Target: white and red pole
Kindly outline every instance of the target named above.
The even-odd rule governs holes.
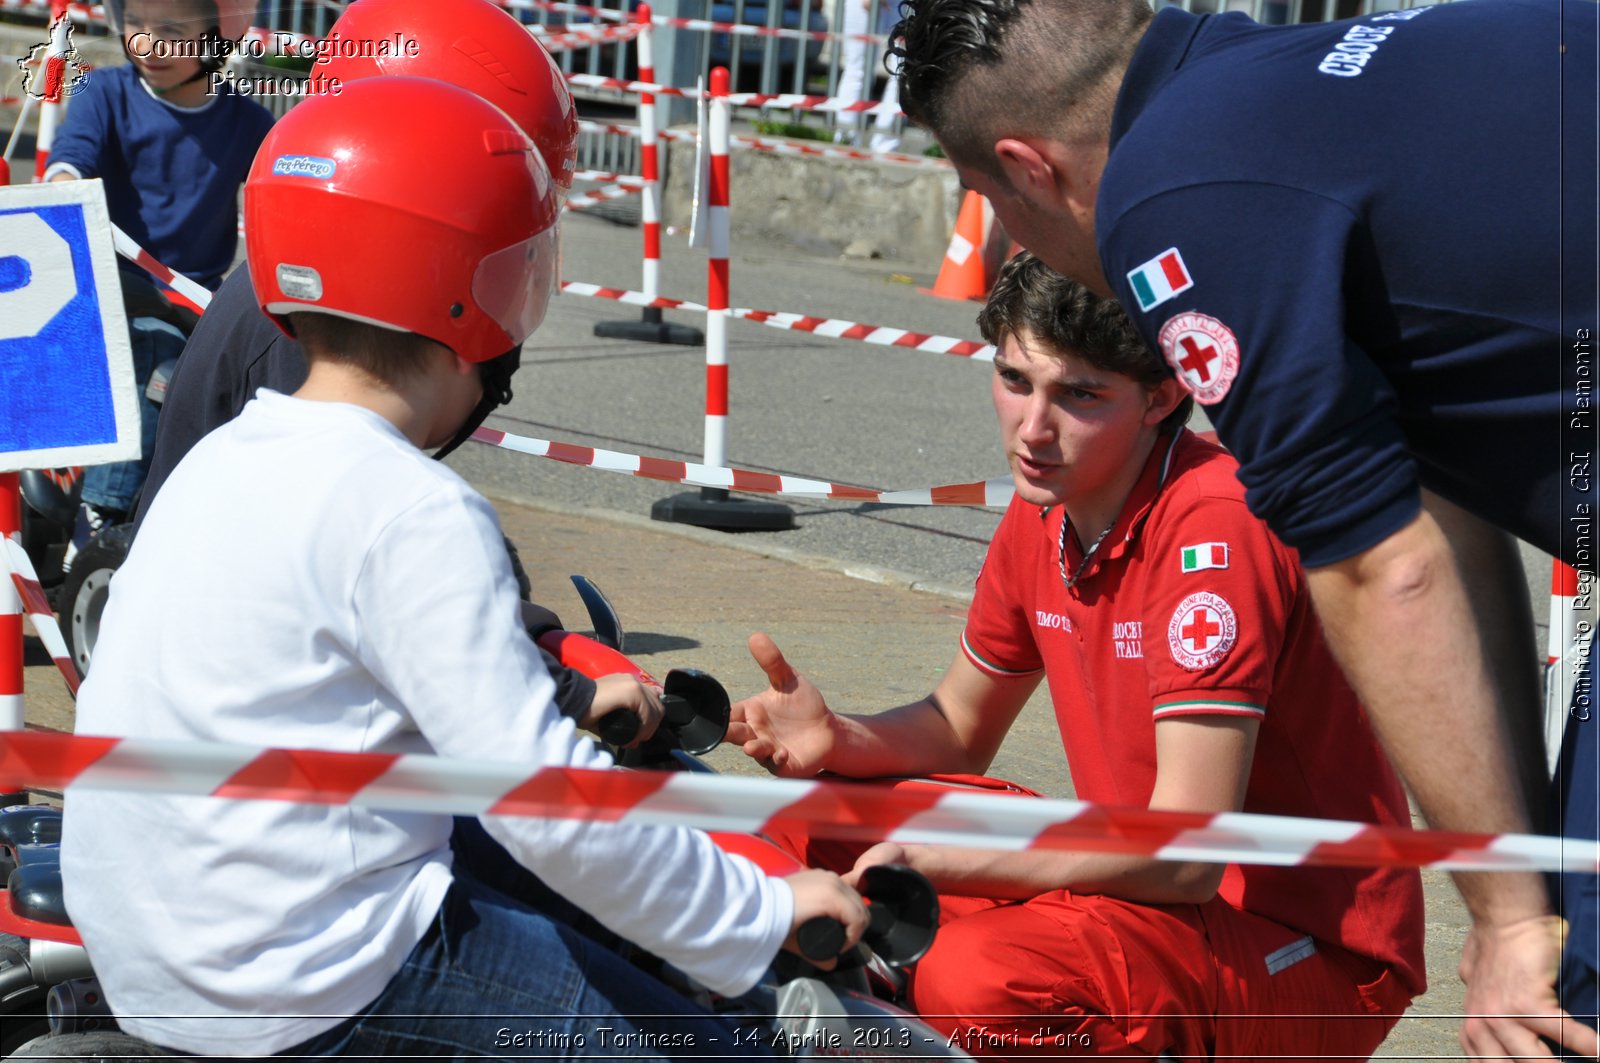
[[[710,72],[708,129],[709,165],[708,207],[709,241],[706,341],[706,419],[704,441],[704,464],[718,469],[727,465],[726,437],[729,408],[729,377],[727,335],[728,311],[730,307],[730,226],[729,107],[727,99],[730,84],[729,71],[718,66]],[[720,499],[726,499],[727,491],[720,491]]]
[[[660,201],[656,99],[654,93],[640,93],[638,120],[640,132],[641,174],[644,184],[641,201],[643,244],[642,290],[652,301],[660,296],[659,281],[661,249]],[[641,29],[635,41],[640,81],[654,85],[652,12],[649,4],[640,4],[636,16]],[[659,321],[661,315],[660,308],[646,308],[646,321],[652,310]]]
[[[0,626],[0,730],[20,730],[24,724],[24,684],[23,602],[10,576],[9,566],[0,563]],[[0,536],[21,542],[21,507],[20,478],[18,472],[0,472]]]
[[[1555,557],[1552,561],[1552,575],[1545,675],[1545,740],[1548,770],[1554,774],[1566,727],[1572,684],[1577,672],[1568,663],[1569,652],[1578,630],[1575,620],[1580,589],[1580,578],[1577,569]]]
[[[726,473],[729,486],[734,482],[727,458],[727,425],[729,414],[729,368],[727,326],[730,315],[730,206],[731,200],[729,71],[722,66],[710,70],[707,132],[708,176],[706,190],[708,253],[705,348],[706,352],[704,465]],[[763,500],[730,499],[727,487],[702,487],[699,496],[681,495],[658,501],[652,508],[652,518],[731,530],[782,530],[794,527],[793,511],[784,504]]]
[[[659,140],[655,93],[639,93],[638,122],[640,141],[640,164],[643,187],[641,193],[641,216],[643,236],[642,290],[652,301],[659,298],[661,247]],[[639,322],[598,322],[594,327],[595,336],[697,346],[705,342],[703,334],[697,329],[664,321],[661,306],[645,306]],[[652,11],[649,4],[641,3],[634,17],[640,28],[635,41],[640,79],[645,84],[655,84]]]
[[[59,121],[67,69],[67,57],[70,50],[68,0],[51,0],[51,28],[50,45],[46,55],[44,77],[36,144],[34,182],[43,181],[55,132]]]
[[[1555,665],[1564,657],[1571,640],[1571,625],[1568,620],[1573,604],[1579,593],[1579,576],[1577,570],[1558,559],[1553,559],[1552,579],[1547,649],[1547,665]]]

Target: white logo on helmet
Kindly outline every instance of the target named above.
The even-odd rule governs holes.
[[[277,176],[296,176],[324,180],[333,177],[338,165],[333,159],[303,155],[282,155],[275,160],[272,167],[272,173]]]

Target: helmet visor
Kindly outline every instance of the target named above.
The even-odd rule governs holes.
[[[482,311],[489,316],[519,345],[531,335],[544,318],[550,297],[559,282],[559,247],[558,226],[553,226],[525,240],[485,256],[476,269],[472,285],[473,298]]]

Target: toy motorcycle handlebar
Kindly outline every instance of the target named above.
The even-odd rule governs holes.
[[[855,952],[865,946],[891,967],[902,967],[918,961],[932,944],[937,928],[939,907],[936,893],[927,877],[904,865],[879,865],[868,869],[863,875],[858,891],[868,903],[869,924]],[[844,962],[859,962],[863,957],[844,951],[845,929],[841,922],[829,916],[817,916],[803,922],[796,932],[796,941],[803,956],[814,961],[839,958]]]
[[[722,685],[708,674],[692,669],[673,669],[661,684],[619,651],[594,639],[561,629],[551,629],[538,634],[536,642],[565,666],[593,678],[614,674],[629,674],[641,683],[662,688],[663,727],[668,733],[664,736],[659,732],[649,741],[665,748],[680,748],[693,755],[705,754],[722,742],[730,720],[731,702]],[[627,746],[638,734],[639,718],[629,710],[619,709],[606,714],[597,722],[597,732],[603,741],[614,747]]]

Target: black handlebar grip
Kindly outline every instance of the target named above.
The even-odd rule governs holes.
[[[842,922],[827,915],[817,915],[803,922],[796,930],[796,942],[802,956],[812,961],[824,961],[836,959],[844,948],[845,928]]]
[[[596,727],[596,733],[606,744],[616,747],[626,746],[637,737],[640,727],[639,717],[628,709],[614,709],[599,720]]]

